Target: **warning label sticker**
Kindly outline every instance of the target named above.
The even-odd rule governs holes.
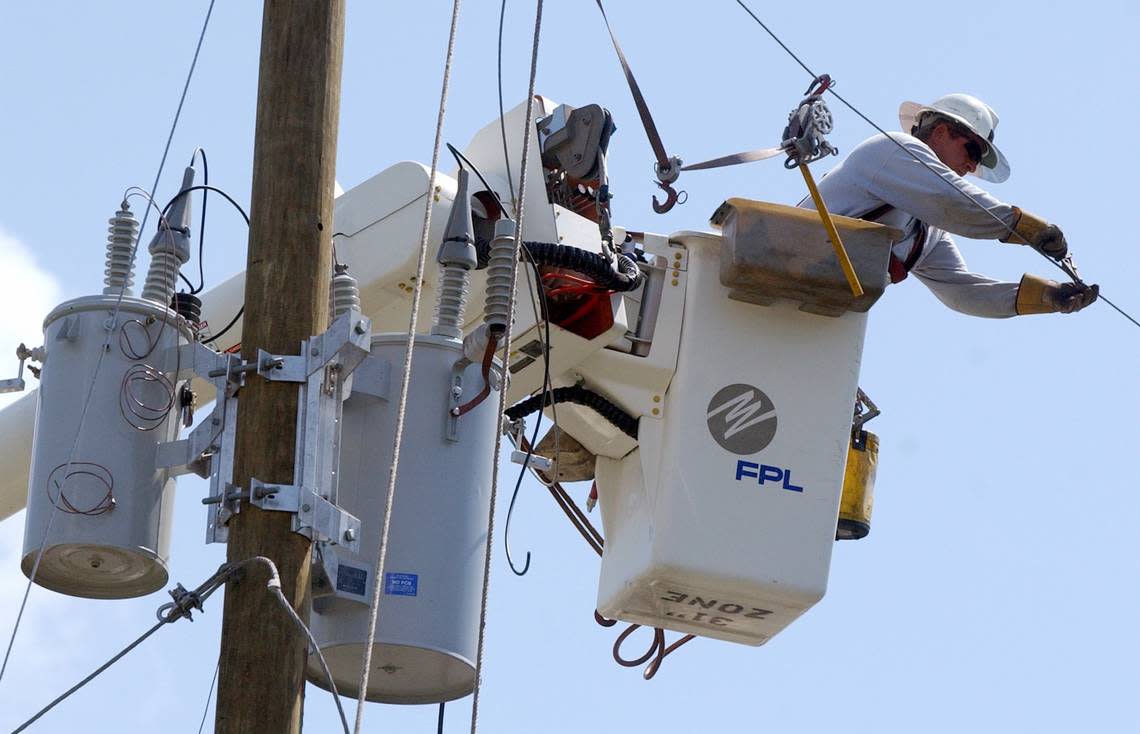
[[[365,597],[368,572],[366,570],[343,564],[338,564],[336,579],[336,589],[340,591]]]
[[[398,573],[386,573],[384,583],[384,593],[388,595],[409,596],[417,596],[418,592],[418,574]]]

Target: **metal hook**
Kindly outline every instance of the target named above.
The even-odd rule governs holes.
[[[659,214],[663,214],[671,210],[678,201],[679,196],[678,192],[669,183],[657,182],[658,187],[667,193],[667,197],[664,204],[660,203],[656,195],[652,197],[652,205],[655,212]]]
[[[678,179],[684,162],[677,156],[673,156],[663,165],[660,161],[653,167],[658,180],[654,183],[668,195],[663,205],[656,196],[652,197],[654,211],[659,214],[663,214],[671,210],[679,201],[679,193],[672,187],[672,183]]]
[[[825,73],[816,77],[806,91],[804,96],[822,96],[831,87],[836,86],[830,75]],[[814,93],[813,91],[817,85],[820,87]]]

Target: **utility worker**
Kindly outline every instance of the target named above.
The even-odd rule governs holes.
[[[998,318],[1024,314],[1077,311],[1095,302],[1100,288],[1053,281],[1026,273],[1018,283],[1003,282],[969,271],[950,234],[1028,245],[1057,261],[1066,256],[1069,247],[1060,228],[1012,205],[1000,201],[962,178],[969,173],[989,182],[1006,181],[1011,170],[1006,159],[993,142],[998,117],[988,105],[966,94],[949,94],[926,106],[904,101],[898,114],[903,131],[877,135],[860,144],[818,184],[820,193],[831,213],[878,222],[904,231],[905,235],[891,247],[890,280],[895,284],[913,273],[948,307],[970,315]],[[800,206],[815,207],[809,196]]]

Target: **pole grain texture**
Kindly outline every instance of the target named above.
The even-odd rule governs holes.
[[[301,341],[327,328],[334,183],[345,14],[344,0],[266,0],[264,7],[256,121],[242,351],[243,360],[256,360],[259,349],[282,355],[298,355]],[[258,565],[244,578],[230,583],[226,591],[221,644],[216,731],[220,734],[297,734],[301,731],[306,641],[265,589],[265,574]],[[270,483],[293,483],[295,434],[299,390],[297,383],[271,382],[251,374],[241,392],[236,441],[234,484],[249,489],[251,477]],[[284,594],[303,619],[308,619],[311,542],[292,530],[290,513],[266,511],[245,504],[229,524],[228,560],[232,562],[263,554],[274,560],[279,570]]]

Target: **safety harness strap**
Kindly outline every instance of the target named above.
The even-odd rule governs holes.
[[[918,228],[914,243],[905,260],[899,258],[892,250],[888,267],[889,276],[892,284],[905,280],[923,252],[927,229],[924,223],[916,219],[915,221]],[[895,208],[889,204],[884,204],[856,217],[861,220],[876,222]]]

